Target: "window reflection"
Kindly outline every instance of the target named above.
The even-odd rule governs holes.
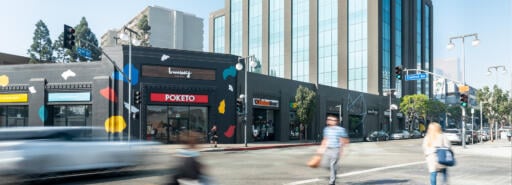
[[[28,122],[28,106],[0,106],[0,127],[18,127],[27,126]]]

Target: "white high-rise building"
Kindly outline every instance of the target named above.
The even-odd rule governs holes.
[[[203,19],[190,14],[158,6],[148,6],[126,24],[127,27],[140,33],[143,33],[137,26],[140,20],[146,15],[148,20],[148,25],[151,27],[149,37],[149,45],[153,47],[188,50],[203,51]],[[110,47],[121,43],[125,44],[125,42],[121,42],[117,36],[123,28],[110,30],[101,36],[101,47]]]

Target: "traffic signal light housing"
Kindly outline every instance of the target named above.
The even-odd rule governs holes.
[[[142,103],[141,96],[141,95],[140,91],[135,91],[134,94],[134,104],[137,104],[138,105]]]
[[[396,66],[395,69],[395,77],[400,80],[402,79],[402,70],[401,66]]]
[[[460,105],[463,107],[467,107],[468,105],[468,95],[464,94],[460,94]]]
[[[64,25],[64,34],[63,47],[68,49],[72,50],[72,49],[75,45],[75,29],[70,26],[66,25]]]
[[[241,100],[237,100],[236,103],[236,109],[237,113],[242,114],[244,111],[243,102]]]

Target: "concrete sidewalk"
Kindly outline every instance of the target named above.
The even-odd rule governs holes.
[[[301,141],[303,142],[295,141],[290,142],[262,142],[248,143],[246,148],[244,143],[238,144],[218,144],[216,148],[211,144],[200,144],[196,146],[200,152],[210,152],[231,151],[257,150],[263,149],[280,148],[308,146],[316,145],[320,144],[313,141]],[[156,146],[153,147],[166,152],[173,153],[178,149],[182,149],[186,148],[186,145],[180,144],[165,144]]]
[[[459,145],[453,146],[455,154],[455,155],[459,154],[476,155],[487,156],[496,157],[507,158],[512,159],[512,144],[505,139],[501,139],[503,140],[496,140],[493,142],[489,141],[481,143],[477,143],[469,145],[466,145],[466,148],[461,148],[463,147]]]

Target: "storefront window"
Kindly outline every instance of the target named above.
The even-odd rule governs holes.
[[[167,106],[147,106],[147,125],[146,123],[147,130],[146,137],[150,140],[168,141],[169,140],[168,135],[169,132],[167,110]]]
[[[164,143],[181,143],[180,134],[185,131],[191,130],[203,133],[205,135],[204,142],[206,142],[206,136],[208,129],[208,107],[176,106],[148,106],[147,121],[146,129],[147,127],[147,139],[151,139],[160,141]]]
[[[275,134],[274,136],[275,131],[274,114],[274,110],[260,109],[254,109],[254,117],[252,129],[253,131],[253,137],[254,141],[268,141],[275,140]]]
[[[290,119],[289,117],[290,122],[289,126],[290,128],[289,139],[292,140],[299,140],[300,138],[300,125],[297,120],[296,116],[296,112],[290,112]]]
[[[27,126],[28,124],[28,106],[0,106],[0,127],[18,127]]]
[[[49,110],[49,120],[45,124],[45,126],[88,126],[92,125],[92,112],[91,105],[52,105]]]
[[[363,127],[362,116],[354,115],[350,115],[349,118],[349,137],[354,138],[362,138],[363,136]]]

